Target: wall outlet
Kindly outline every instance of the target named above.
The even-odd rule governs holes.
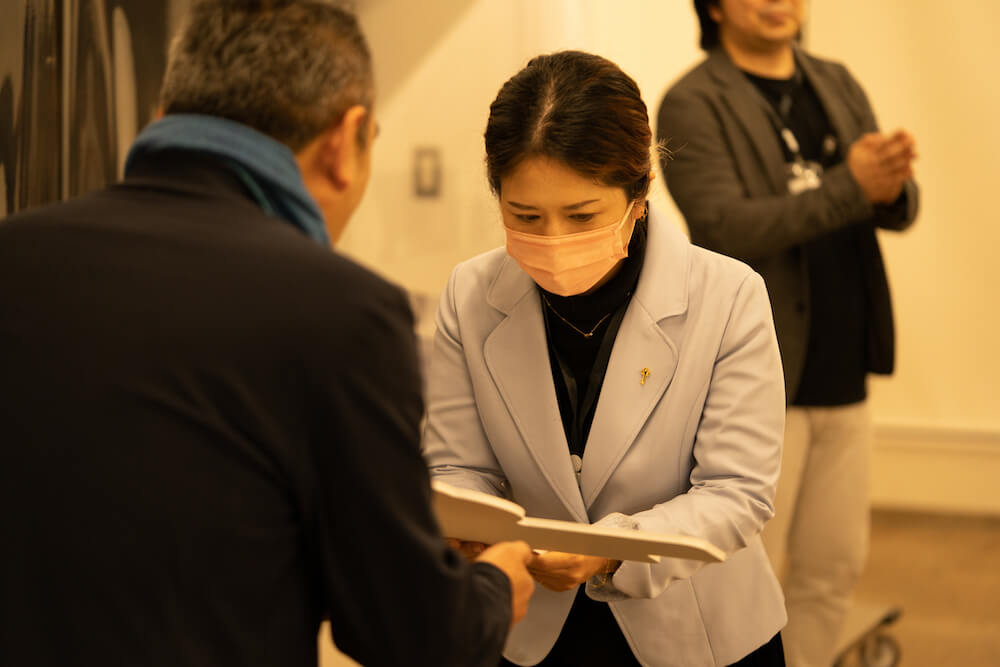
[[[417,147],[414,153],[414,165],[413,172],[415,196],[420,197],[435,198],[440,196],[442,175],[441,152],[439,148],[433,147]]]

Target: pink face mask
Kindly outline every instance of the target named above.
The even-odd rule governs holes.
[[[628,256],[627,250],[634,226],[629,223],[633,206],[629,206],[621,222],[589,231],[555,236],[546,236],[521,232],[505,227],[507,242],[507,252],[534,281],[545,290],[563,296],[577,295],[586,292],[598,282],[622,259]]]

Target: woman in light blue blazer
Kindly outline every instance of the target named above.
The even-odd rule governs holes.
[[[489,182],[499,201],[508,244],[456,266],[441,301],[429,369],[425,453],[435,479],[512,499],[534,516],[702,537],[727,552],[727,560],[712,565],[672,558],[650,564],[551,552],[538,555],[529,567],[539,584],[526,619],[514,628],[505,647],[505,665],[784,665],[779,633],[786,620],[781,592],[758,536],[771,514],[783,432],[784,404],[782,371],[767,295],[761,278],[742,263],[692,246],[675,226],[648,207],[651,135],[646,109],[635,82],[610,61],[578,51],[537,57],[502,87],[491,108],[485,136]]]

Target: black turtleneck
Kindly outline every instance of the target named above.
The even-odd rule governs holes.
[[[647,231],[647,218],[645,214],[635,225],[627,256],[618,272],[606,283],[591,293],[565,297],[540,289],[551,369],[562,419],[570,452],[582,457],[615,337],[638,280],[644,259]],[[587,337],[579,333],[592,331],[594,335]]]

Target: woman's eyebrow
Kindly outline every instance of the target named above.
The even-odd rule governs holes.
[[[591,199],[568,205],[563,207],[566,210],[575,210],[583,207],[587,205],[601,201],[600,199]],[[535,210],[537,207],[512,201],[508,201],[507,204],[514,208],[523,209],[527,210],[528,209]]]

